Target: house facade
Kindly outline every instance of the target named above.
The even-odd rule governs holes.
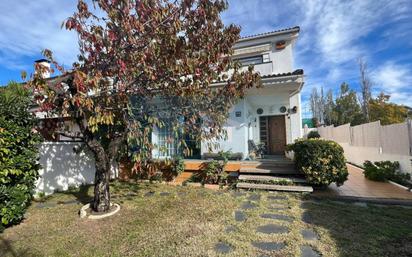
[[[293,50],[300,31],[299,27],[285,29],[241,38],[235,45],[233,58],[239,61],[245,69],[250,65],[261,75],[263,88],[254,88],[247,90],[245,97],[232,107],[225,128],[227,132],[227,139],[214,142],[218,147],[212,152],[229,151],[236,153],[242,153],[243,159],[248,159],[250,151],[250,143],[265,145],[265,152],[269,155],[284,155],[286,144],[292,143],[296,139],[302,137],[301,92],[304,83],[303,70],[295,69],[293,63]],[[172,133],[165,127],[161,129],[155,129],[152,136],[152,141],[165,151],[153,150],[153,157],[158,158],[169,157],[177,152],[173,143],[165,139]],[[210,151],[207,142],[200,142],[195,151],[194,158],[199,158]],[[218,83],[211,86],[219,86]]]

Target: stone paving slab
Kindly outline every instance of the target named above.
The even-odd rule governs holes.
[[[225,232],[228,233],[237,232],[238,230],[236,226],[230,225],[225,228]]]
[[[280,234],[289,232],[289,229],[285,226],[278,225],[274,224],[267,224],[269,225],[265,225],[257,227],[256,231],[261,233],[268,234]]]
[[[249,194],[248,200],[253,201],[259,201],[261,199],[261,195],[259,194],[251,194],[250,196]]]
[[[287,200],[287,197],[286,196],[274,195],[269,195],[267,198],[271,200]]]
[[[309,241],[318,240],[318,234],[316,233],[311,229],[302,229],[300,232],[302,236],[304,239]]]
[[[290,222],[293,221],[293,217],[281,214],[269,213],[263,213],[265,214],[261,214],[260,217],[267,219],[272,219],[277,220],[286,221]]]
[[[277,251],[282,249],[285,248],[285,244],[281,242],[263,242],[255,241],[251,243],[253,244],[252,245],[257,248],[264,251]]]
[[[216,244],[214,248],[215,252],[222,254],[226,254],[232,251],[232,247],[229,245],[225,243],[221,242],[220,242]]]
[[[240,211],[235,211],[235,220],[239,222],[244,221],[247,219],[246,214],[244,212]]]
[[[309,212],[305,211],[302,215],[302,218],[301,219],[304,223],[311,224],[313,223],[313,220],[311,214]]]
[[[305,245],[300,247],[301,251],[301,255],[299,256],[304,257],[320,257],[319,253],[318,253],[311,248],[310,246]]]
[[[254,209],[258,206],[257,205],[249,201],[250,202],[243,202],[241,206],[241,209],[247,210],[250,209]]]

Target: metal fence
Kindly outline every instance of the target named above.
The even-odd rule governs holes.
[[[325,127],[319,127],[318,130],[322,138],[329,139],[341,143],[347,143],[351,146],[380,148],[381,153],[404,155],[412,155],[412,124],[411,120],[407,120],[406,122],[397,124],[382,126],[379,121],[351,127],[348,123],[338,127],[329,126]]]

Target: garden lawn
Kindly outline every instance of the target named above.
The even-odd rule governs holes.
[[[114,182],[112,186],[112,201],[121,204],[122,209],[114,216],[101,220],[80,219],[77,214],[82,204],[90,200],[92,189],[86,187],[68,192],[55,194],[44,202],[36,202],[29,208],[26,219],[19,225],[6,229],[0,236],[0,256],[173,256],[301,256],[301,247],[313,254],[319,253],[325,256],[412,256],[412,209],[392,206],[387,207],[325,201],[308,200],[306,196],[298,194],[255,192],[214,191],[202,188],[178,187],[159,184],[133,184]],[[278,250],[266,251],[258,248],[257,246],[274,247]],[[287,233],[271,233],[276,226],[279,230]],[[303,229],[307,232],[306,239],[301,235]],[[263,233],[256,230],[269,232]]]

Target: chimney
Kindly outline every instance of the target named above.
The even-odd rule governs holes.
[[[35,69],[36,69],[35,73],[37,73],[37,70],[40,69],[42,74],[41,73],[42,78],[49,78],[50,76],[50,61],[46,59],[40,59],[35,61]]]

